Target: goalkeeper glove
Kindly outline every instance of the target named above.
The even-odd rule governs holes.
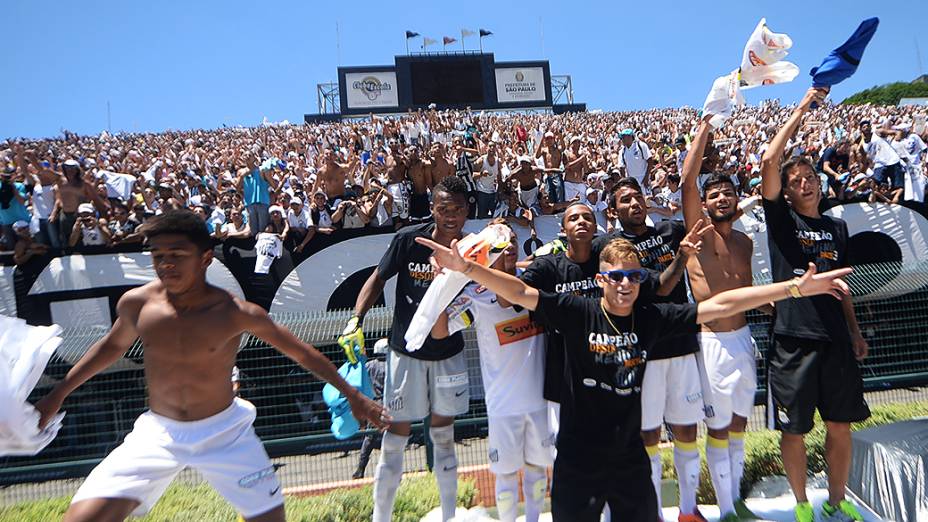
[[[361,319],[355,316],[350,319],[342,333],[338,338],[337,342],[345,352],[348,360],[351,364],[358,364],[358,356],[366,355],[364,340],[364,336],[361,325]]]

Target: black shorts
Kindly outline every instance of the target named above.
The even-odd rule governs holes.
[[[641,462],[621,465],[605,465],[601,462],[587,462],[579,466],[567,462],[560,452],[554,464],[551,492],[552,521],[557,522],[599,522],[604,505],[609,504],[612,520],[635,522],[654,522],[658,520],[657,499],[650,477],[650,465],[647,459],[634,459]]]
[[[867,419],[871,414],[863,395],[863,384],[860,369],[849,344],[834,344],[830,341],[804,339],[776,334],[768,354],[768,391],[767,414],[769,426],[786,433],[805,434],[812,429],[816,407],[823,420],[837,422],[857,422]]]
[[[410,199],[410,208],[409,210],[410,218],[418,220],[423,220],[431,216],[430,205],[429,199],[427,194],[411,194]]]

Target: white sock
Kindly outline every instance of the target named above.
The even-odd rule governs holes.
[[[380,458],[375,472],[374,489],[374,505],[373,522],[390,522],[396,493],[402,477],[404,452],[408,436],[404,436],[386,432],[382,438]]]
[[[661,454],[657,445],[652,446],[646,446],[645,448],[649,456],[651,467],[651,480],[656,493],[658,514],[660,519],[663,519],[662,511],[661,492],[662,470]]]
[[[547,489],[547,476],[546,469],[542,467],[526,464],[524,469],[523,484],[523,495],[525,499],[525,522],[537,522],[543,508],[544,500]]]
[[[517,472],[508,474],[495,474],[495,484],[496,504],[500,522],[513,522],[517,519],[518,509],[519,481]]]
[[[674,464],[677,474],[680,493],[680,514],[693,514],[696,508],[696,493],[699,483],[700,461],[699,453],[695,442],[674,441]]]
[[[433,446],[433,454],[434,472],[438,485],[443,521],[447,521],[455,516],[457,485],[457,459],[455,453],[454,442],[453,425],[441,427],[432,427],[429,431]]]
[[[743,476],[745,448],[744,443],[744,432],[729,432],[729,445],[728,450],[730,458],[731,469],[732,495],[734,500],[741,499],[741,481]]]
[[[728,447],[730,442],[726,439],[717,439],[708,435],[706,447],[707,462],[721,516],[734,512],[734,508],[732,495],[731,464]]]
[[[611,511],[607,502],[604,506],[601,518],[601,522],[611,522]]]

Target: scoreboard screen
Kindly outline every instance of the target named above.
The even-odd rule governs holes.
[[[410,63],[410,71],[412,90],[412,105],[425,106],[431,103],[442,105],[479,105],[484,103],[483,67],[480,58],[436,61],[432,60],[414,61]]]

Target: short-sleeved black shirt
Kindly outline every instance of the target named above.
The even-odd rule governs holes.
[[[649,226],[644,234],[637,236],[623,230],[596,239],[593,243],[593,252],[598,262],[600,253],[611,240],[618,238],[626,239],[637,247],[641,266],[661,274],[673,262],[680,243],[686,234],[685,226],[681,221],[662,221],[653,227]],[[666,346],[659,350],[661,355],[652,357],[652,360],[682,356],[697,352],[699,348],[696,336],[685,335],[679,338],[669,339]],[[681,304],[689,301],[684,280],[682,278],[667,297],[653,297],[655,302],[667,302]]]
[[[814,262],[817,270],[822,272],[848,266],[847,255],[848,227],[843,220],[827,216],[812,218],[799,214],[792,209],[781,195],[776,201],[763,200],[773,278],[775,282],[787,281],[804,273],[810,262]],[[775,303],[776,316],[773,333],[795,337],[844,343],[849,342],[848,327],[841,302],[828,295],[784,300]]]
[[[392,327],[389,342],[391,349],[414,358],[424,360],[443,360],[461,352],[464,347],[463,335],[459,332],[454,334],[445,339],[439,340],[428,337],[420,349],[412,352],[406,351],[405,335],[413,316],[435,275],[430,260],[432,250],[415,242],[415,237],[425,237],[431,239],[435,225],[430,223],[405,228],[396,233],[377,268],[379,277],[384,280],[397,276],[395,305]]]
[[[556,254],[540,256],[521,274],[521,278],[527,285],[540,290],[557,294],[571,294],[580,296],[597,297],[601,296],[601,290],[595,281],[595,275],[598,271],[598,261],[592,255],[589,261],[582,263],[574,262],[564,252]],[[546,343],[544,384],[543,393],[546,400],[560,403],[561,389],[568,382],[565,378],[564,351],[564,341],[559,331],[539,321],[546,329],[547,338]]]
[[[559,456],[574,462],[585,462],[592,466],[601,466],[605,458],[609,463],[618,458],[644,457],[644,448],[640,435],[641,404],[640,389],[645,361],[660,355],[661,346],[668,346],[663,341],[673,336],[696,335],[697,304],[654,303],[637,301],[631,315],[622,317],[604,313],[599,299],[541,292],[536,312],[538,318],[562,332],[571,385],[563,389],[560,423],[557,445]]]

